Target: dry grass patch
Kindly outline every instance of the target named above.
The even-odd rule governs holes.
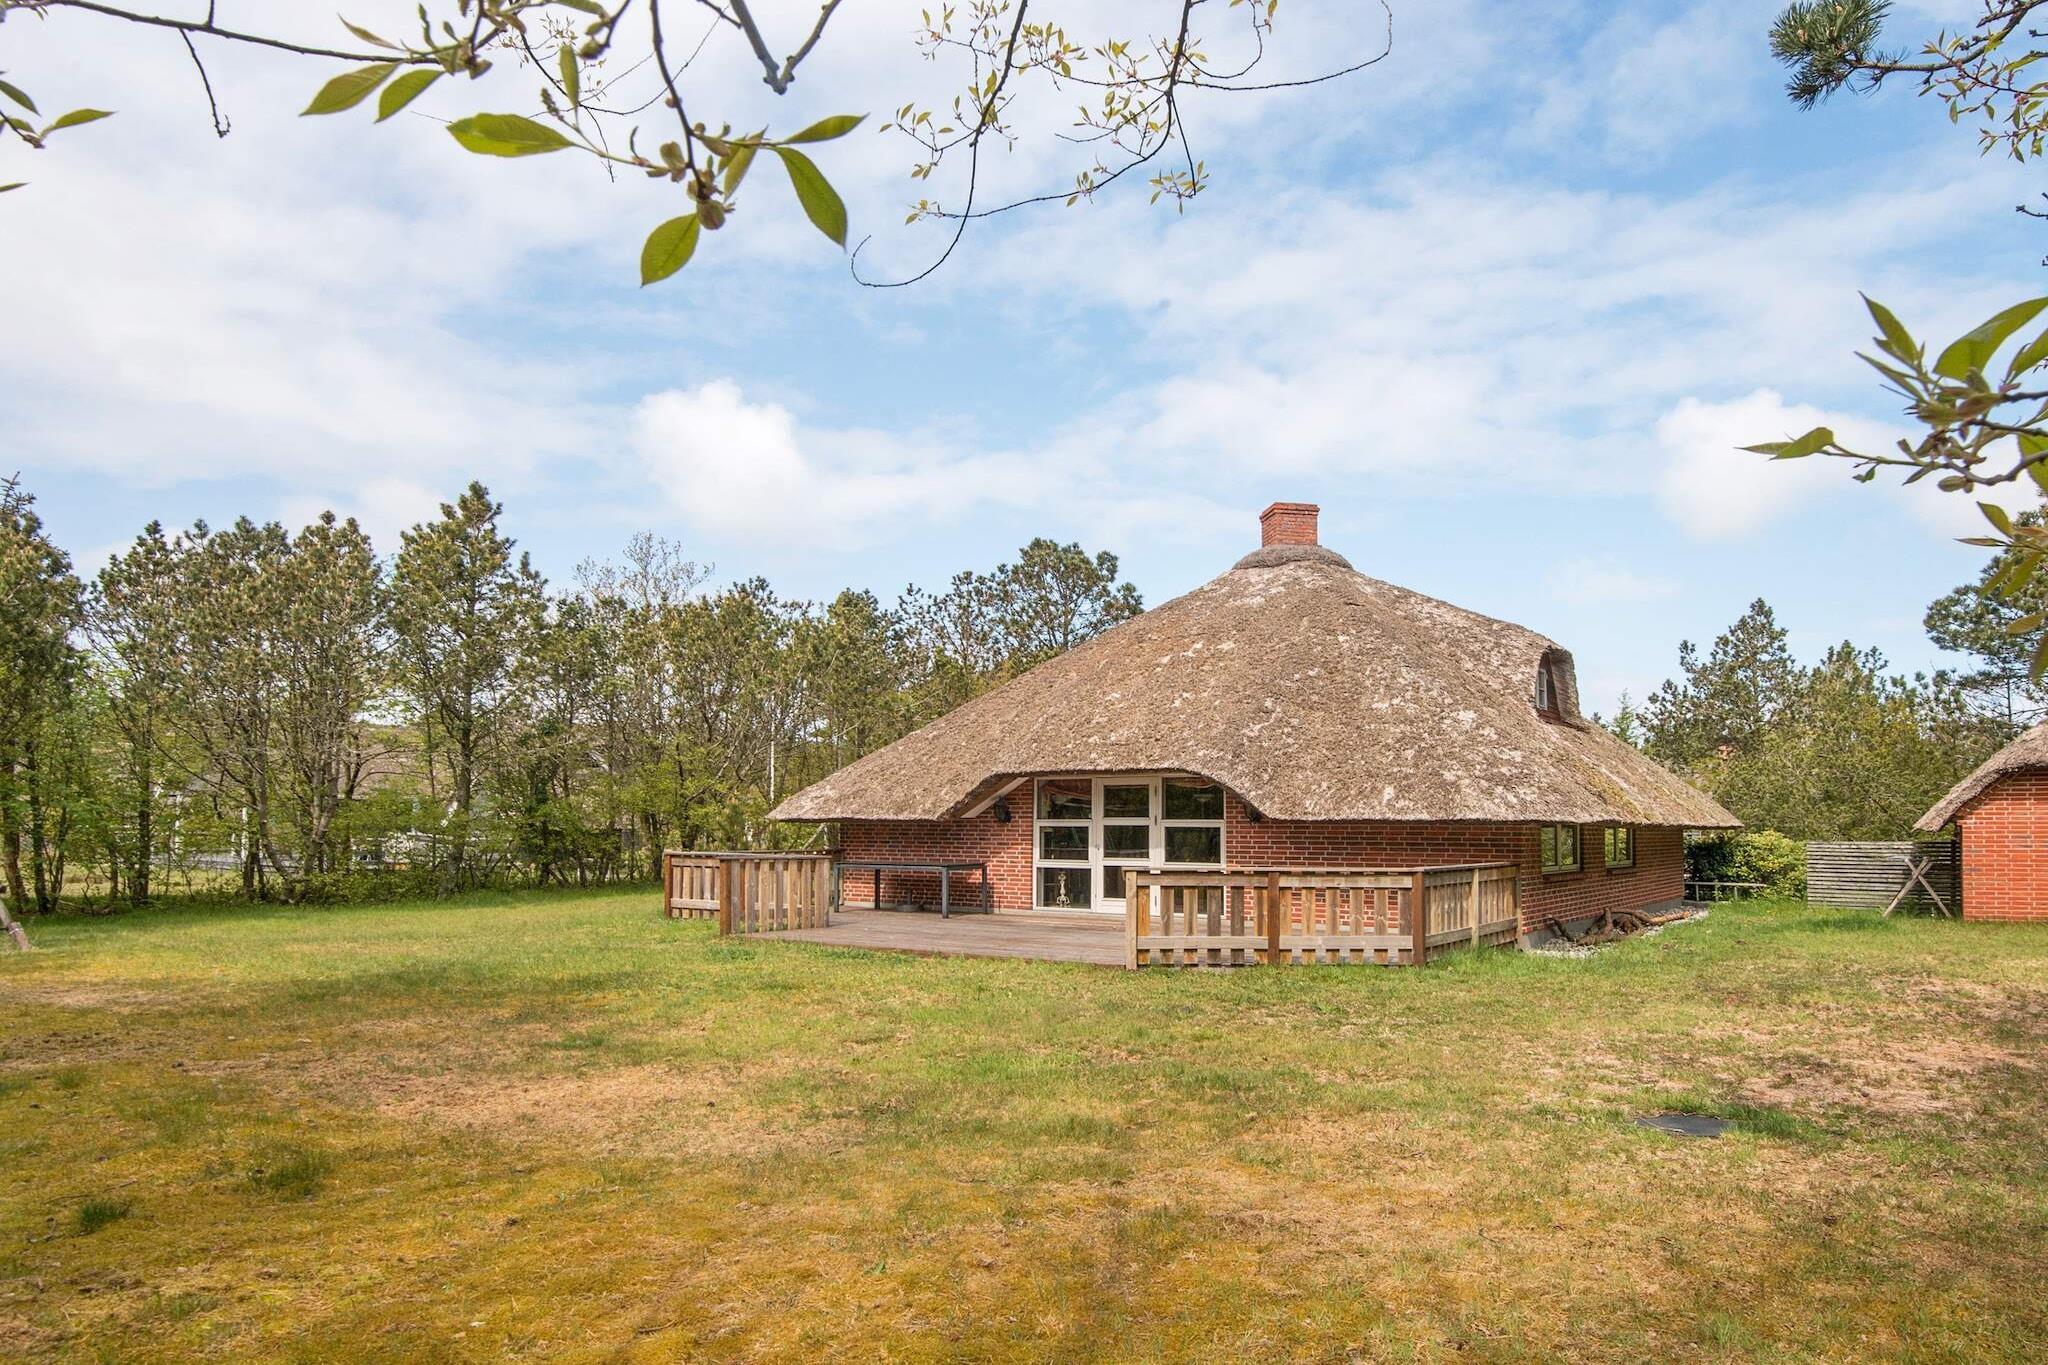
[[[1428,970],[1139,975],[1041,964],[916,959],[714,939],[702,926],[661,920],[646,896],[41,925],[49,953],[0,964],[0,995],[16,1006],[0,1061],[0,1354],[18,1358],[480,1360],[1406,1360],[2037,1359],[2048,1333],[2037,1277],[2048,1224],[2046,936],[1913,921],[1871,928],[1797,908],[1747,907],[1582,961],[1460,955]],[[1722,1141],[1686,1142],[1636,1127],[1636,1114],[1674,1102],[1736,1119]],[[144,1011],[120,1007],[128,989],[169,996]],[[42,990],[91,980],[99,998]]]

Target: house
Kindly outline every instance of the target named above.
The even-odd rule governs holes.
[[[1935,834],[1952,823],[1958,827],[1961,846],[1961,910],[1964,920],[2048,922],[2048,722],[2029,729],[1962,780],[1915,824],[1916,830]]]
[[[775,819],[835,823],[847,861],[987,863],[996,910],[1123,912],[1125,879],[1135,872],[1267,869],[1419,869],[1509,865],[1522,934],[1612,911],[1672,906],[1683,898],[1685,830],[1738,827],[1733,815],[1581,714],[1572,654],[1538,634],[1363,575],[1319,541],[1316,505],[1277,502],[1261,515],[1262,546],[1206,585],[1117,626],[783,801]],[[927,873],[848,874],[842,902],[934,903],[937,879]]]

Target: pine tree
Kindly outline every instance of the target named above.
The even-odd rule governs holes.
[[[507,729],[512,671],[540,619],[546,585],[524,555],[514,558],[515,543],[497,529],[501,510],[481,483],[472,482],[455,504],[442,504],[440,517],[404,532],[386,593],[386,619],[392,636],[395,687],[409,701],[435,787],[444,770],[447,784],[436,793],[449,810],[449,870],[456,885],[468,883],[483,765]]]

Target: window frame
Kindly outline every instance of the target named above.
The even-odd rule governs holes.
[[[1573,873],[1583,871],[1583,842],[1578,824],[1562,822],[1547,822],[1538,826],[1539,869],[1544,876]],[[1557,840],[1559,833],[1569,831],[1572,848],[1572,859],[1568,864],[1556,858]],[[1548,836],[1549,848],[1544,847]]]
[[[1155,856],[1161,867],[1177,869],[1208,869],[1221,870],[1227,866],[1226,834],[1225,830],[1228,797],[1221,784],[1192,774],[1173,774],[1174,778],[1195,778],[1217,788],[1224,796],[1223,812],[1215,817],[1167,817],[1165,813],[1165,784],[1169,775],[1155,779],[1159,796],[1155,849]],[[1167,861],[1165,855],[1169,831],[1183,829],[1211,829],[1217,830],[1217,859],[1213,862],[1189,862]]]
[[[1603,830],[1603,863],[1608,870],[1623,870],[1635,867],[1636,857],[1636,830],[1634,825],[1623,824],[1606,826]],[[1614,848],[1617,834],[1626,850],[1624,858],[1615,859]]]
[[[1219,871],[1227,867],[1227,792],[1220,783],[1210,783],[1225,795],[1225,814],[1212,818],[1166,818],[1164,811],[1164,783],[1171,778],[1211,782],[1197,773],[1044,774],[1032,779],[1032,906],[1040,910],[1066,910],[1083,908],[1048,905],[1043,900],[1042,873],[1048,868],[1072,872],[1087,869],[1090,904],[1086,909],[1099,913],[1118,913],[1123,897],[1107,894],[1109,868],[1161,870]],[[1050,782],[1080,783],[1090,782],[1090,816],[1086,819],[1039,817],[1041,785]],[[1219,857],[1213,862],[1167,861],[1165,855],[1168,829],[1215,829]],[[1087,828],[1088,861],[1044,859],[1042,829],[1049,827]],[[1105,816],[1105,787],[1142,786],[1148,787],[1148,816]],[[1106,829],[1119,826],[1146,828],[1146,854],[1109,854]]]

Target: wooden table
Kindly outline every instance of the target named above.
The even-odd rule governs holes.
[[[881,875],[885,870],[932,874],[937,877],[940,889],[940,911],[942,918],[950,917],[950,878],[952,874],[975,871],[979,878],[981,913],[993,912],[992,896],[986,861],[936,862],[841,860],[840,871],[870,871],[873,875],[873,907],[880,910]]]

